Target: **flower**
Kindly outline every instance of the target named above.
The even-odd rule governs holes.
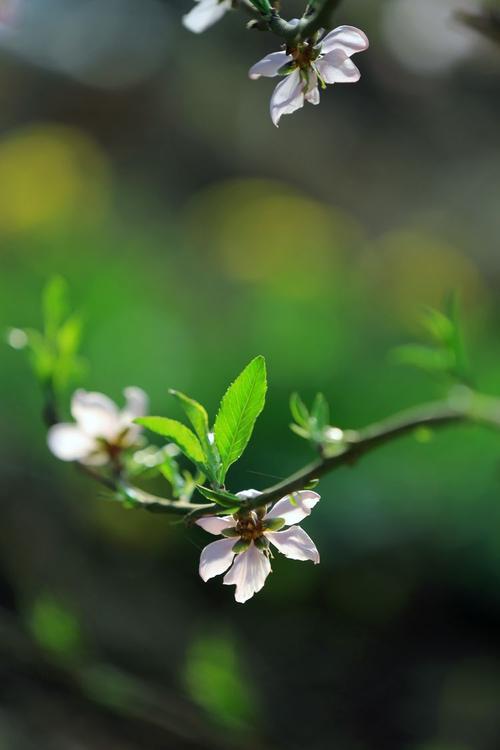
[[[317,105],[320,101],[319,84],[324,89],[326,84],[341,83],[354,83],[360,79],[360,72],[350,58],[353,54],[366,50],[370,44],[366,36],[360,29],[349,26],[340,26],[325,36],[321,41],[316,43],[302,42],[290,50],[271,53],[254,65],[249,72],[250,79],[256,80],[262,76],[269,77],[285,74],[286,78],[277,85],[271,99],[270,112],[273,123],[277,126],[281,116],[292,113],[304,106],[305,101]]]
[[[196,523],[209,533],[226,537],[208,544],[201,553],[199,569],[200,576],[205,582],[228,571],[223,579],[224,585],[236,585],[235,600],[242,604],[263,588],[266,579],[271,570],[270,557],[272,557],[269,542],[288,558],[298,560],[312,560],[316,565],[320,561],[319,553],[313,541],[297,524],[310,514],[312,509],[321,498],[317,493],[309,491],[299,491],[281,499],[267,513],[263,510],[223,517],[209,516],[198,519]],[[238,493],[238,497],[246,499],[257,497],[260,493],[254,489]],[[282,527],[289,527],[281,532]]]
[[[183,25],[189,30],[195,33],[201,33],[221,19],[228,9],[229,11],[232,6],[232,0],[196,0],[196,4],[189,13],[183,16]]]
[[[118,455],[121,450],[136,443],[141,430],[140,426],[133,424],[135,418],[146,414],[148,403],[147,396],[141,388],[129,387],[124,390],[126,401],[125,407],[121,412],[114,402],[103,394],[96,392],[89,392],[81,389],[76,391],[72,397],[71,411],[76,423],[59,423],[50,428],[48,434],[48,445],[53,454],[58,458],[65,461],[78,461],[91,465],[102,465]]]

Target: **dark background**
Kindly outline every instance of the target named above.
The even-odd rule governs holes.
[[[421,306],[441,304],[451,289],[459,291],[470,356],[481,390],[500,393],[498,237],[500,233],[499,50],[454,19],[455,10],[476,4],[449,0],[345,0],[335,20],[362,27],[371,39],[371,50],[355,58],[364,75],[358,85],[329,87],[319,108],[307,107],[273,128],[267,108],[274,81],[249,82],[246,69],[277,44],[272,35],[246,32],[238,12],[198,38],[184,31],[179,20],[190,4],[145,0],[20,0],[14,27],[2,29],[0,68],[0,320],[3,327],[40,325],[40,293],[49,275],[62,273],[85,320],[84,352],[89,366],[80,385],[120,398],[123,387],[134,384],[148,390],[154,412],[180,417],[166,390],[177,387],[204,402],[212,416],[227,384],[256,353],[267,356],[270,382],[267,408],[258,423],[253,443],[230,475],[230,489],[263,488],[310,460],[311,452],[288,429],[288,396],[296,389],[308,400],[321,389],[331,402],[333,424],[352,429],[443,392],[443,384],[390,360],[392,348],[416,337]],[[321,482],[322,501],[304,525],[322,552],[320,567],[277,558],[265,589],[243,607],[218,580],[203,584],[197,573],[199,551],[209,539],[202,532],[106,501],[98,487],[48,454],[40,414],[42,402],[24,356],[5,345],[0,349],[2,398],[0,544],[0,750],[131,750],[137,748],[259,748],[328,750],[496,750],[500,742],[500,440],[496,434],[465,426],[393,443]]]

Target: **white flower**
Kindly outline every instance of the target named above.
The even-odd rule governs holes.
[[[262,76],[273,77],[284,73],[286,77],[277,86],[271,98],[270,111],[273,122],[277,127],[281,116],[292,113],[304,106],[305,101],[317,105],[320,101],[319,84],[323,89],[328,84],[357,82],[360,78],[360,71],[350,59],[353,54],[366,50],[370,44],[366,36],[360,29],[349,26],[341,26],[329,33],[318,44],[301,43],[288,54],[284,51],[271,53],[254,65],[249,72],[250,79],[256,80]]]
[[[221,19],[226,12],[232,8],[232,0],[196,0],[196,4],[189,13],[183,16],[183,25],[189,30],[195,33],[201,33]]]
[[[48,434],[48,445],[53,454],[58,458],[65,461],[78,461],[91,465],[103,465],[124,448],[131,446],[136,442],[141,430],[141,426],[133,424],[133,420],[137,417],[143,416],[147,413],[148,399],[142,388],[129,387],[124,390],[126,401],[125,407],[121,412],[111,399],[101,393],[78,390],[74,393],[71,404],[71,412],[76,423],[59,423],[50,428]]]
[[[226,537],[205,547],[201,554],[199,569],[200,576],[205,582],[213,577],[227,572],[223,580],[225,585],[236,585],[235,596],[236,602],[243,603],[263,588],[266,578],[271,571],[269,542],[287,557],[296,560],[311,560],[316,564],[320,561],[319,553],[313,541],[297,524],[310,514],[312,509],[321,498],[317,493],[309,491],[299,491],[278,501],[268,513],[252,511],[245,517],[239,515],[222,517],[210,516],[199,519],[196,523],[209,533]],[[237,493],[239,497],[252,498],[261,494],[254,490]],[[279,530],[285,526],[290,528]]]

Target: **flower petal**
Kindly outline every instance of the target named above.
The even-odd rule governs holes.
[[[320,494],[307,490],[305,491],[298,491],[291,496],[287,496],[278,501],[266,515],[265,518],[283,518],[287,526],[298,523],[310,514],[312,509],[320,501]]]
[[[271,77],[278,75],[278,71],[281,67],[292,59],[291,56],[287,55],[283,50],[279,52],[271,53],[252,66],[249,71],[249,76],[252,80],[256,80],[262,76]]]
[[[278,127],[280,118],[284,115],[293,113],[304,105],[303,83],[301,79],[299,70],[295,70],[277,85],[271,98],[270,107],[271,118],[275,126]]]
[[[195,523],[209,533],[216,535],[220,535],[223,530],[234,527],[235,526],[235,522],[232,516],[219,517],[213,516],[209,516],[198,519]]]
[[[265,581],[271,570],[271,566],[268,557],[256,547],[252,541],[251,546],[244,552],[237,555],[233,565],[228,573],[224,576],[223,583],[226,585],[236,585],[235,600],[240,603],[243,603],[249,599],[257,592],[263,588]]]
[[[140,388],[131,386],[124,390],[126,404],[120,415],[120,427],[122,431],[128,428],[127,432],[121,442],[125,445],[133,445],[137,440],[142,431],[142,426],[133,424],[133,420],[138,417],[145,416],[148,410],[149,402],[147,394]]]
[[[337,28],[325,36],[321,44],[321,53],[325,54],[333,50],[341,50],[349,57],[353,54],[366,50],[369,46],[369,41],[365,33],[358,28],[344,25]]]
[[[71,408],[71,412],[78,425],[83,432],[90,437],[97,438],[99,437],[111,440],[121,431],[120,418],[117,406],[113,401],[103,394],[95,392],[89,392],[80,389],[75,392],[72,399]]]
[[[221,19],[227,11],[231,8],[231,4],[230,0],[224,0],[220,3],[219,0],[200,0],[192,9],[188,14],[184,15],[182,21],[184,26],[193,33],[201,33]]]
[[[313,541],[303,529],[298,526],[293,526],[283,531],[275,532],[266,532],[265,536],[282,554],[291,559],[304,561],[310,560],[317,564],[320,560],[319,553]]]
[[[319,91],[318,84],[317,74],[314,72],[310,74],[307,89],[305,93],[305,100],[314,105],[318,105],[320,102],[320,95]]]
[[[54,455],[61,460],[66,461],[84,461],[97,447],[95,440],[87,435],[75,424],[61,423],[53,426],[49,429],[47,439],[49,448]]]
[[[233,560],[234,556],[232,549],[235,544],[236,539],[222,539],[211,543],[202,550],[199,566],[199,573],[201,577],[205,582],[212,578],[225,572],[230,566]]]
[[[360,79],[361,75],[359,70],[355,64],[340,50],[335,50],[320,58],[314,63],[319,74],[324,81],[329,84],[338,83],[355,83]]]

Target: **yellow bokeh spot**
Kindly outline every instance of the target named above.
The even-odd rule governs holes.
[[[110,175],[109,163],[100,148],[87,136],[75,129],[59,125],[44,124],[32,126],[0,140],[0,231],[19,231],[33,229],[45,224],[64,220],[75,216],[84,219],[101,215],[108,203]]]
[[[330,284],[341,275],[339,266],[343,252],[358,240],[359,233],[353,222],[343,215],[281,183],[264,180],[234,180],[215,185],[198,195],[189,207],[186,220],[192,239],[214,258],[225,275],[238,281],[271,285],[277,293],[295,296],[307,296]]]
[[[418,310],[427,305],[440,309],[450,292],[458,291],[463,308],[474,307],[488,297],[487,290],[476,265],[457,249],[443,240],[421,232],[405,230],[388,233],[369,250],[362,265],[365,278],[377,302],[390,311],[391,315],[410,324],[416,324]]]

